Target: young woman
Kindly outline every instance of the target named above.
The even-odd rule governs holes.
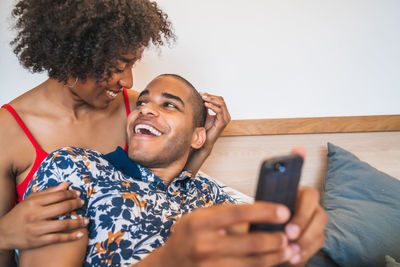
[[[127,115],[135,103],[137,95],[135,91],[124,89],[133,87],[132,67],[149,44],[162,45],[167,41],[175,39],[166,14],[154,2],[147,0],[63,0],[59,1],[47,0],[19,0],[12,13],[17,20],[16,27],[19,33],[12,43],[15,52],[23,66],[34,72],[47,71],[49,79],[10,102],[0,110],[0,266],[9,266],[12,258],[12,249],[33,248],[52,243],[79,239],[79,228],[86,226],[84,219],[57,221],[52,218],[80,207],[82,204],[76,192],[66,190],[69,185],[63,184],[32,196],[21,202],[25,189],[36,170],[48,153],[65,146],[73,146],[91,149],[104,153],[112,152],[117,146],[126,147],[125,127]],[[231,118],[221,97],[208,95],[204,98],[207,107],[213,110],[217,115],[207,117],[207,141],[204,147],[192,156],[187,166],[191,171],[197,171],[209,154],[214,143]]]

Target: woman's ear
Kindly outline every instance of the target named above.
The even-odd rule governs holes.
[[[196,127],[193,133],[192,138],[191,146],[193,149],[197,149],[201,148],[204,144],[206,140],[206,131],[204,127]]]

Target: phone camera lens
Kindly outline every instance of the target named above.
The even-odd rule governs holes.
[[[285,172],[286,168],[285,166],[279,163],[276,163],[274,167],[276,168],[274,169],[282,173]]]

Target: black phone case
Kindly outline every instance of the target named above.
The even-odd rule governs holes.
[[[279,203],[286,205],[290,210],[292,215],[294,211],[300,177],[301,175],[301,170],[303,162],[303,158],[298,155],[291,155],[287,156],[269,159],[264,161],[261,167],[255,200],[259,201],[263,201]],[[260,224],[250,224],[250,231],[283,231],[286,224],[271,224],[264,223]]]

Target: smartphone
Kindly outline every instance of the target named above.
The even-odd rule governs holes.
[[[264,161],[262,164],[259,176],[255,200],[260,201],[264,201],[278,203],[286,205],[293,215],[294,211],[298,188],[303,162],[303,158],[299,155],[294,154],[286,156],[273,158]],[[286,224],[278,224],[258,223],[250,225],[250,231],[283,231]]]

